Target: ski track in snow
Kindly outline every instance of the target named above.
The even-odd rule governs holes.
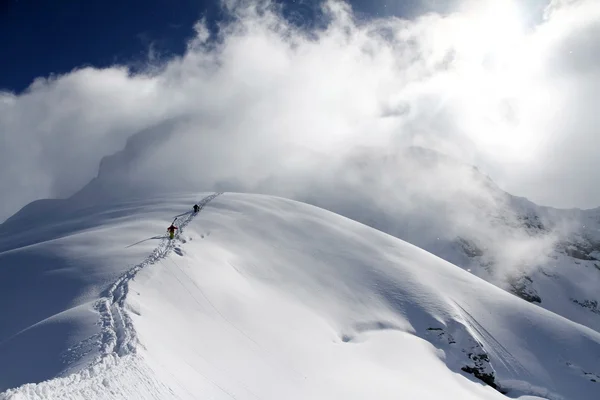
[[[471,334],[472,337],[476,338],[486,352],[490,353],[493,357],[492,361],[497,360],[509,371],[512,371],[516,376],[525,374],[529,374],[526,368],[489,332],[464,308],[455,302],[455,305],[460,309],[464,319],[468,322],[468,324],[474,331],[475,335]]]
[[[133,324],[124,307],[129,288],[129,282],[134,279],[138,272],[144,268],[155,263],[164,258],[176,248],[175,243],[186,227],[197,214],[201,212],[207,204],[222,193],[218,192],[206,197],[198,204],[200,208],[198,213],[190,212],[184,220],[177,226],[178,232],[173,240],[169,240],[166,236],[155,250],[142,262],[132,268],[118,279],[108,290],[106,295],[96,303],[95,307],[101,316],[102,334],[102,346],[101,351],[102,355],[114,354],[121,356],[135,352],[137,340]]]
[[[502,389],[519,398],[556,400],[597,399],[572,384],[568,375],[563,382],[555,367],[548,367],[548,376],[560,381],[556,389],[566,391],[567,397],[555,392],[553,382],[528,371],[518,358],[524,348],[483,316],[497,309],[494,303],[483,314],[480,308],[456,293],[475,281],[451,274],[458,287],[431,299],[431,305],[405,319],[427,327],[424,335],[414,334],[437,348],[434,354],[429,345],[419,342],[398,341],[385,332],[376,340],[370,341],[370,332],[403,328],[376,318],[379,313],[387,317],[388,305],[368,302],[369,310],[338,317],[336,312],[359,305],[365,294],[371,297],[389,293],[389,304],[397,304],[396,293],[403,293],[403,308],[424,300],[423,293],[430,292],[430,286],[400,279],[426,267],[445,279],[431,281],[431,287],[447,282],[448,265],[406,244],[388,241],[378,232],[318,209],[281,199],[238,196],[232,195],[229,213],[206,214],[205,222],[221,224],[229,229],[226,241],[215,237],[214,251],[194,243],[183,249],[184,231],[198,213],[186,212],[176,216],[177,234],[172,241],[166,235],[152,237],[161,240],[151,253],[139,252],[120,269],[123,273],[85,307],[96,310],[87,326],[96,324],[95,334],[67,350],[78,363],[55,378],[39,383],[29,383],[0,394],[0,400],[162,399],[335,398],[360,399],[378,397],[369,393],[370,385],[381,393],[403,379],[408,383],[433,376],[432,371],[452,374],[441,377],[449,392],[429,397],[438,399],[497,398],[501,395],[489,388],[483,391],[461,379],[456,386],[454,377],[465,365],[493,375]],[[231,288],[248,307],[231,312],[235,303],[225,297],[217,298],[205,283],[206,270],[202,269],[202,281],[185,271],[194,255],[214,257],[216,265],[230,266],[241,275],[251,274],[252,269],[240,271],[221,248],[235,243],[235,254],[257,269],[252,262],[257,254],[267,259],[264,267],[267,272],[279,264],[291,266],[289,271],[282,269],[277,285],[290,290],[290,298],[273,290],[274,297],[257,295],[255,290],[240,290],[239,282],[231,282]],[[381,288],[382,278],[372,282],[352,270],[363,270],[370,260],[385,260],[402,267],[381,274],[395,284]],[[587,385],[600,380],[593,359],[576,352],[573,356],[577,363],[566,362],[571,372],[584,377]],[[190,296],[180,303],[180,286],[166,287],[160,278],[133,282],[141,270],[153,265],[152,271],[162,265]],[[188,326],[207,328],[214,320],[218,329],[206,329],[203,346],[197,347],[195,329],[179,329],[188,319],[195,322]],[[232,349],[213,349],[210,340],[230,333],[241,340],[229,341]],[[275,346],[267,346],[265,340],[279,333],[290,345],[280,357]],[[341,336],[344,344],[365,333],[361,346],[340,344],[336,335],[338,326],[353,328],[351,334]],[[314,314],[305,299],[307,293],[323,300],[325,311]],[[425,379],[418,388],[407,385],[412,398],[422,398],[431,381]],[[127,297],[130,290],[135,293],[138,283],[151,293],[138,302]],[[390,343],[414,357],[397,363]],[[214,284],[230,277],[227,268],[214,268],[220,272],[211,276]],[[265,318],[243,329],[235,324],[263,314]],[[340,288],[332,288],[334,301],[322,293],[334,277]],[[263,218],[261,228],[267,235],[246,234],[257,225],[253,218]],[[248,217],[234,224],[226,224],[226,217],[244,212]],[[199,201],[200,210],[222,193],[213,193]],[[575,326],[559,325],[564,331],[583,335]],[[262,306],[280,300],[282,304],[264,313]],[[278,250],[266,254],[260,246],[264,241]],[[283,312],[290,313],[292,320],[271,324],[271,320],[282,319]],[[473,295],[474,301],[488,292],[476,286]],[[356,246],[356,238],[364,239],[374,248]],[[531,317],[538,314],[531,308],[516,309]],[[137,321],[137,310],[148,309],[148,316]],[[197,305],[201,319],[194,319],[192,299]],[[294,269],[296,257],[304,268],[298,275]],[[403,397],[398,385],[399,390],[383,398]],[[325,244],[314,238],[315,227],[322,236]],[[341,395],[353,385],[357,385],[350,396]],[[178,256],[191,255],[180,267]],[[480,397],[454,397],[462,386],[460,393]],[[298,252],[298,243],[306,246],[307,252]],[[567,350],[574,348],[573,341],[566,341]],[[298,293],[291,282],[303,285]],[[293,230],[289,224],[288,215],[293,215]],[[253,385],[253,378],[268,386]],[[324,246],[332,246],[331,254],[324,251]],[[435,317],[447,314],[451,316],[448,320]],[[593,344],[597,339],[580,336]],[[296,328],[306,321],[306,330]],[[358,294],[347,297],[347,289]],[[441,324],[431,326],[432,317]]]
[[[175,224],[178,229],[174,239],[170,241],[166,234],[156,249],[142,262],[134,266],[121,276],[106,290],[104,295],[95,303],[94,307],[100,315],[100,357],[83,370],[66,376],[39,383],[29,383],[0,394],[0,400],[45,399],[50,395],[54,398],[71,398],[70,393],[76,392],[87,396],[96,397],[107,390],[118,398],[125,398],[129,397],[125,392],[110,390],[110,378],[118,381],[117,377],[131,375],[128,370],[135,370],[140,368],[134,360],[121,362],[124,356],[129,355],[135,356],[138,343],[136,332],[132,321],[125,308],[125,303],[129,290],[129,282],[134,279],[139,271],[162,260],[174,250],[185,227],[202,211],[204,207],[223,192],[216,192],[202,199],[198,204],[200,208],[197,213],[191,212],[179,215],[176,219],[188,215],[181,223]],[[169,389],[162,387],[165,392]]]

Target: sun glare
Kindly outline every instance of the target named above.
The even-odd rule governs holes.
[[[521,40],[524,33],[524,28],[522,19],[518,8],[513,1],[506,0],[504,1],[494,1],[483,14],[479,23],[479,29],[481,33],[480,38],[486,42],[485,46],[489,48],[492,52],[501,54],[510,53],[510,50]]]
[[[524,22],[518,6],[513,0],[496,0],[483,2],[480,6],[467,12],[460,29],[460,42],[458,46],[471,57],[478,58],[480,62],[489,57],[500,59],[504,57],[510,57],[512,52],[519,44],[524,35]]]
[[[530,133],[526,132],[520,122],[518,113],[513,110],[514,101],[517,102],[525,87],[523,80],[527,66],[527,57],[523,57],[522,51],[526,38],[524,19],[518,4],[511,0],[483,1],[463,15],[462,24],[458,29],[458,36],[454,37],[455,45],[459,52],[460,64],[458,70],[460,83],[456,95],[463,100],[465,109],[465,127],[473,133],[479,146],[490,153],[499,152],[514,158],[522,158],[527,156]]]

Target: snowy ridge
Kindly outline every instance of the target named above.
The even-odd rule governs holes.
[[[137,273],[144,268],[166,257],[175,247],[174,241],[168,239],[166,234],[157,248],[141,263],[133,267],[121,277],[107,290],[107,294],[100,299],[95,306],[101,317],[102,333],[102,339],[101,350],[103,355],[115,354],[122,356],[135,352],[137,340],[134,326],[125,309],[125,302],[129,289],[129,282],[134,279]],[[197,213],[189,212],[183,222],[176,224],[178,232],[174,238],[178,238]],[[198,214],[211,201],[223,192],[218,192],[204,198],[198,203],[199,207]],[[178,215],[177,219],[184,215]]]
[[[165,265],[144,273],[132,286],[142,294],[127,300],[139,312],[132,315],[145,349],[151,354],[164,353],[169,370],[202,377],[228,389],[236,398],[291,399],[320,398],[396,398],[398,391],[382,389],[397,385],[399,392],[410,386],[407,398],[436,398],[447,391],[446,399],[501,398],[500,390],[512,397],[541,396],[551,400],[594,399],[595,382],[566,363],[581,365],[581,371],[595,373],[600,341],[599,334],[527,303],[415,247],[324,210],[274,197],[230,194],[220,199],[203,218],[202,226],[190,225],[204,240],[187,242],[169,259],[175,268]],[[447,372],[462,375],[496,388],[478,391],[479,382],[465,391],[448,382],[426,390],[411,380],[443,379]],[[221,397],[200,381],[185,385],[181,398]],[[380,377],[371,380],[371,362],[389,379],[377,390]],[[282,359],[276,366],[259,356],[267,353]],[[251,376],[260,376],[255,380],[248,378],[247,363],[253,364]],[[347,374],[361,377],[355,385],[347,379]],[[297,372],[305,376],[303,385],[297,382]],[[279,390],[267,386],[280,379]],[[389,358],[376,353],[381,345]],[[428,359],[435,347],[439,358]],[[360,356],[375,351],[367,361]],[[187,287],[186,293],[179,293],[180,286]],[[427,346],[416,352],[411,347]]]
[[[355,163],[335,172],[336,182],[323,184],[300,200],[345,216],[413,244],[472,273],[485,280],[541,307],[600,332],[600,210],[564,210],[541,206],[521,197],[514,196],[504,191],[478,169],[450,157],[425,148],[411,147],[400,153],[394,152],[387,155],[367,150],[355,154]],[[372,176],[378,176],[389,185],[382,187]],[[361,190],[354,189],[358,178]]]
[[[365,224],[422,248],[528,301],[600,332],[600,293],[597,289],[600,284],[600,210],[562,210],[539,206],[524,198],[514,196],[504,191],[489,178],[475,167],[431,149],[415,146],[400,149],[393,147],[387,154],[372,148],[357,148],[347,162],[326,173],[313,176],[308,190],[291,188],[288,176],[273,175],[271,185],[255,186],[227,180],[213,187],[215,191],[225,188],[229,192],[258,192],[290,198],[317,206]],[[130,139],[123,150],[102,160],[97,177],[72,199],[86,203],[105,201],[116,193],[120,195],[150,196],[153,192],[135,179],[135,168],[146,149],[151,149],[166,137],[151,129],[139,133]],[[175,182],[168,182],[177,186],[165,188],[172,192],[186,192],[187,183],[180,186]]]
[[[67,372],[65,376],[38,383],[32,383],[0,393],[0,400],[39,400],[51,398],[68,399],[95,398],[130,398],[140,395],[140,388],[152,388],[148,395],[158,399],[168,397],[171,393],[157,380],[153,379],[152,372],[136,354],[136,348],[138,344],[136,330],[126,309],[126,300],[129,290],[129,284],[142,269],[157,262],[166,257],[175,247],[174,243],[194,217],[211,201],[223,192],[217,192],[202,199],[198,204],[200,208],[198,213],[188,212],[177,217],[188,216],[175,226],[179,228],[174,240],[169,240],[165,234],[157,247],[145,260],[133,267],[119,278],[93,306],[100,315],[101,332],[99,345],[101,356],[83,370],[71,373]],[[139,386],[131,384],[145,376],[148,382],[142,382]],[[86,347],[93,337],[82,341],[81,347]],[[76,352],[79,344],[68,350]]]
[[[93,271],[114,268],[115,275],[104,281],[104,275],[90,276],[99,288],[94,297],[81,299],[68,334],[75,334],[80,327],[95,327],[96,336],[80,335],[72,343],[88,338],[80,347],[97,346],[90,356],[75,348],[72,373],[49,370],[47,376],[60,376],[54,379],[37,379],[31,370],[29,384],[5,381],[14,388],[0,395],[1,400],[163,399],[268,400],[395,399],[500,400],[508,397],[525,400],[535,396],[551,400],[597,400],[600,353],[600,334],[524,301],[419,248],[357,222],[307,204],[269,196],[228,193],[216,199],[218,193],[204,198],[202,205],[214,200],[198,219],[186,211],[199,195],[184,194],[123,204],[107,204],[100,213],[119,217],[107,220],[92,216],[99,224],[91,231],[75,231],[59,244],[67,250],[51,272],[73,265],[78,273],[92,260]],[[153,235],[165,225],[164,215],[180,215],[183,229],[172,242]],[[14,254],[13,263],[23,263],[46,247],[34,247]],[[22,350],[34,343],[25,336],[18,344]],[[35,337],[45,341],[45,330]],[[34,284],[21,290],[36,291]],[[35,355],[25,354],[28,363]]]

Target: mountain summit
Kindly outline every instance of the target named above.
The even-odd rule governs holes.
[[[596,399],[599,372],[600,334],[527,302],[419,248],[364,225],[316,207],[276,197],[224,193],[220,195],[185,195],[112,203],[73,212],[67,210],[15,235],[2,234],[3,251],[0,255],[0,275],[10,289],[1,293],[0,368],[1,399],[165,398],[182,399],[205,398],[271,399],[290,398],[398,398],[493,399],[534,396],[550,399]],[[163,232],[174,217],[179,228],[177,237],[170,241]],[[29,236],[31,244],[19,247],[22,236]],[[199,202],[202,210],[194,214],[190,205]]]

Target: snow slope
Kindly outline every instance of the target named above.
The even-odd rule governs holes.
[[[129,139],[124,149],[102,160],[97,177],[72,198],[79,204],[96,204],[126,197],[185,191],[190,187],[277,195],[317,206],[365,224],[420,247],[510,292],[551,311],[600,332],[600,210],[560,210],[539,206],[523,198],[516,197],[502,190],[488,177],[472,166],[430,149],[392,145],[385,152],[379,147],[354,148],[350,153],[330,154],[306,153],[304,162],[281,163],[276,170],[262,171],[253,170],[250,163],[244,171],[213,169],[200,158],[193,169],[178,169],[171,179],[155,179],[163,169],[173,170],[173,166],[156,161],[156,148],[175,142],[169,149],[198,146],[200,142],[184,143],[181,138],[165,134],[165,127],[158,126],[138,133]],[[176,152],[162,160],[178,157]],[[210,148],[210,140],[200,146]],[[244,173],[246,169],[254,171],[249,176]]]
[[[363,399],[367,398],[500,399],[504,396],[472,375],[479,375],[514,398],[533,396],[550,399],[597,399],[600,392],[600,334],[516,297],[423,250],[374,229],[319,208],[275,197],[226,193],[217,197],[183,195],[168,199],[147,199],[81,208],[70,200],[33,204],[0,227],[0,279],[9,289],[0,294],[0,391],[0,399],[82,398],[265,399]],[[165,240],[163,231],[177,214],[181,229],[175,241]],[[196,216],[188,212],[190,205],[204,197],[204,209]]]
[[[353,163],[347,163],[328,173],[336,177],[333,182],[317,183],[310,195],[300,195],[295,198],[354,219],[420,247],[506,290],[553,312],[600,332],[600,208],[593,210],[563,210],[540,206],[524,198],[514,196],[504,191],[476,168],[434,151],[416,146],[400,150],[392,149],[388,155],[377,151],[365,150],[356,154]]]

